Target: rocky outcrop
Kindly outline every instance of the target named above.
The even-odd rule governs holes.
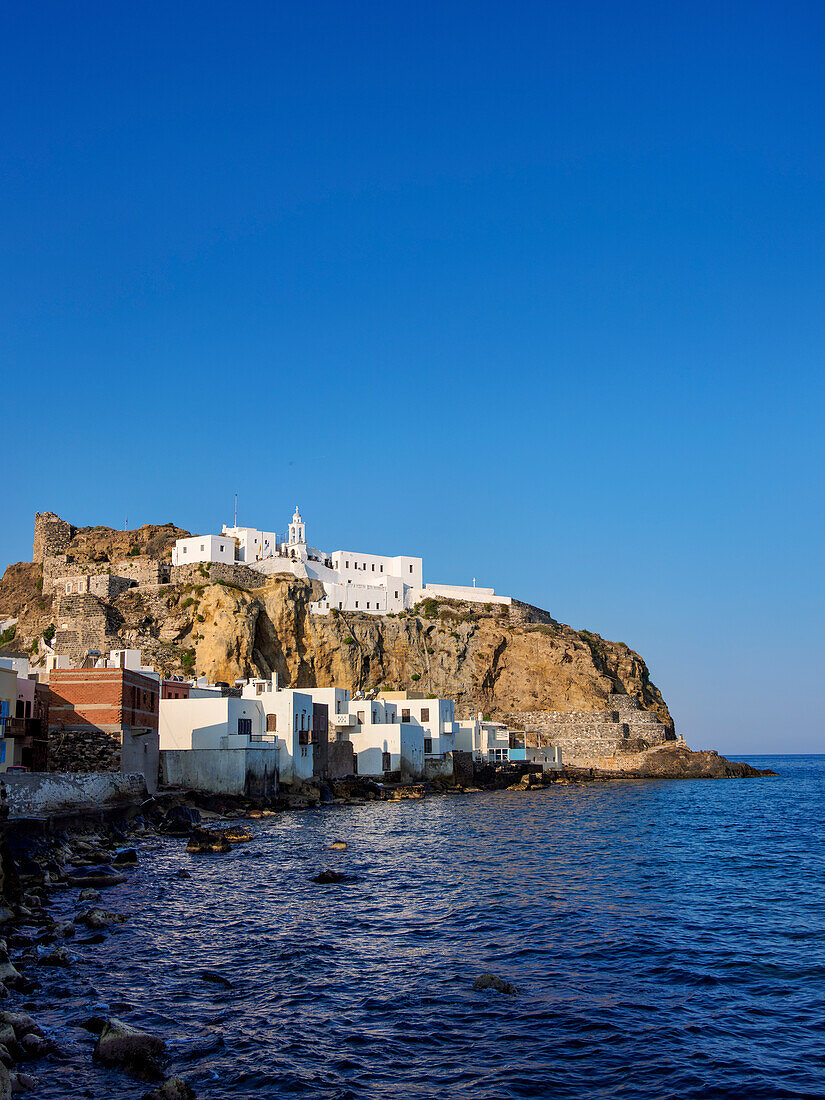
[[[71,528],[71,536],[65,551],[69,558],[78,561],[113,561],[132,556],[144,555],[154,560],[169,560],[175,543],[178,539],[190,537],[190,532],[168,523],[161,525],[147,525],[131,530],[119,530],[103,526]]]
[[[213,584],[205,570],[201,583],[125,591],[111,601],[98,642],[101,649],[117,645],[142,648],[145,658],[165,673],[194,672],[231,683],[236,677],[277,675],[285,687],[345,685],[353,689],[404,688],[455,698],[459,714],[485,713],[495,718],[518,712],[591,712],[605,709],[611,693],[635,695],[657,720],[672,729],[671,716],[641,657],[629,647],[555,622],[547,613],[521,605],[507,606],[428,600],[414,611],[378,617],[355,613],[321,616],[311,614],[308,605],[320,595],[320,584],[285,573],[262,578],[260,587],[251,589],[220,581]],[[28,618],[21,617],[16,644],[30,645]],[[31,596],[31,568],[21,569]],[[20,601],[11,597],[7,586],[7,607],[19,607]]]
[[[713,750],[692,751],[684,740],[680,739],[639,752],[628,752],[599,758],[594,757],[589,768],[581,769],[582,777],[588,777],[592,773],[598,775],[659,779],[708,779],[761,777],[775,775],[774,771],[756,769],[746,763],[730,761]],[[567,772],[575,779],[580,769],[568,768]]]
[[[514,614],[506,607],[429,600],[415,612],[380,617],[347,613],[324,617],[310,614],[309,605],[317,596],[317,584],[288,575],[276,575],[259,589],[247,591],[210,586],[199,595],[196,655],[197,670],[230,681],[236,676],[277,674],[282,686],[347,685],[354,690],[376,688],[414,688],[430,694],[455,698],[459,712],[498,715],[513,711],[588,710],[604,709],[611,693],[633,694],[669,729],[673,724],[661,694],[650,681],[643,659],[624,645],[556,623],[525,621],[523,610]]]

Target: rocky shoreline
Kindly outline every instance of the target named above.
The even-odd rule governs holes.
[[[66,1057],[61,1036],[37,1024],[37,992],[46,971],[83,965],[77,948],[94,948],[129,920],[130,913],[109,909],[104,896],[108,888],[126,883],[139,861],[143,841],[178,838],[190,853],[219,854],[254,838],[248,823],[289,811],[381,801],[421,800],[429,796],[497,790],[532,792],[545,787],[582,785],[640,776],[574,769],[544,773],[521,766],[507,765],[477,768],[474,785],[457,788],[441,782],[385,785],[355,776],[326,783],[311,781],[267,803],[186,791],[164,791],[143,807],[117,808],[106,821],[99,812],[93,820],[2,821],[2,903],[0,907],[0,1000],[11,1007],[0,1010],[0,1100],[27,1091],[37,1092],[38,1080],[31,1070]],[[148,1085],[142,1100],[194,1100],[192,1086],[177,1075],[167,1076],[168,1055],[165,1038],[136,1027],[118,1015],[98,1015],[90,1008],[89,1014],[76,1016],[69,1025],[87,1038],[88,1056],[102,1067],[114,1068]],[[692,771],[701,777],[743,777],[768,774],[711,754],[693,754]],[[70,920],[51,916],[60,894],[76,891]],[[311,881],[324,886],[346,881],[346,877],[323,866]],[[200,974],[204,981],[231,985],[221,973]],[[344,851],[347,841],[339,839],[331,848]],[[671,749],[671,763],[684,755]],[[176,874],[189,878],[193,873],[182,868]]]

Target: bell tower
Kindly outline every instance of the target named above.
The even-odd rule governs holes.
[[[297,545],[306,545],[306,540],[305,525],[297,505],[289,528],[289,542],[290,546]]]

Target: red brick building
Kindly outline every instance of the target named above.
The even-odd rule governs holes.
[[[52,670],[49,679],[49,763],[51,771],[106,771],[139,772],[144,774],[150,791],[154,791],[157,781],[160,682],[152,677],[124,668]]]
[[[171,679],[173,680],[165,679],[161,682],[161,700],[189,698],[190,694],[190,684],[186,681]]]

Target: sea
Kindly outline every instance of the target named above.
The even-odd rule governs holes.
[[[97,945],[69,944],[76,961],[68,970],[42,972],[43,988],[30,996],[31,1010],[59,1043],[59,1053],[34,1065],[38,1099],[140,1097],[151,1087],[91,1062],[93,1036],[79,1025],[87,1016],[114,1014],[167,1039],[171,1071],[186,1077],[200,1100],[283,1097],[347,1100],[553,1098],[822,1098],[825,1089],[825,756],[748,756],[752,765],[777,771],[778,778],[682,781],[619,781],[523,792],[500,791],[287,813],[253,822],[254,840],[225,855],[186,855],[184,839],[153,840],[140,847],[140,863],[127,884],[105,892],[104,906],[131,914],[128,922]],[[515,985],[517,995],[473,990],[474,978],[489,972]],[[72,916],[77,892],[63,891],[52,905],[54,916]],[[310,880],[325,867],[347,874],[349,882],[323,886]],[[232,987],[203,980],[204,970],[218,971]],[[329,848],[339,838],[349,845],[342,853]]]

